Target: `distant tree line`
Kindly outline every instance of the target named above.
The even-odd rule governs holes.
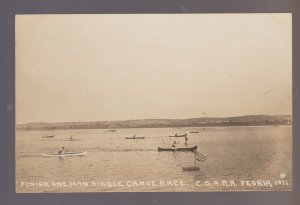
[[[133,128],[153,128],[176,127],[209,127],[232,126],[253,126],[276,125],[286,125],[291,124],[291,119],[275,119],[274,120],[270,119],[256,120],[247,121],[225,120],[209,121],[205,122],[201,121],[197,121],[171,120],[166,122],[162,122],[158,120],[158,122],[149,122],[146,120],[127,121],[117,122],[99,122],[81,123],[83,124],[75,123],[76,124],[66,123],[46,124],[40,125],[28,124],[17,126],[17,130],[44,130],[67,129],[110,129]]]

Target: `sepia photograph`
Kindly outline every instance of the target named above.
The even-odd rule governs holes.
[[[257,13],[211,14],[24,14],[15,16],[15,100],[16,112],[15,149],[15,187],[17,193],[116,192],[215,192],[260,191],[293,191],[292,162],[292,13]]]

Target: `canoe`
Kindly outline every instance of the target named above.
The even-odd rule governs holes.
[[[198,171],[201,169],[198,167],[183,167],[183,169],[182,167],[183,171]]]
[[[42,136],[42,138],[53,138],[55,136],[53,135],[45,135],[47,136]]]
[[[87,155],[87,151],[86,150],[82,152],[65,152],[64,154],[52,153],[43,153],[43,156],[46,157],[61,157],[76,156],[82,156]]]
[[[81,141],[81,139],[69,139],[66,141]]]
[[[144,139],[146,137],[134,137],[136,138],[132,137],[127,137],[124,139]]]
[[[200,133],[197,131],[191,131],[188,133]]]
[[[188,134],[184,134],[182,135],[178,135],[168,136],[171,137],[186,137],[187,135]]]
[[[192,151],[197,150],[197,145],[196,145],[192,147],[179,147],[174,149],[172,148],[164,148],[158,147],[158,151]]]

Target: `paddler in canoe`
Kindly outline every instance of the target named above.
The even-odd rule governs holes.
[[[176,149],[176,146],[177,142],[175,140],[172,144],[172,149]]]
[[[65,150],[63,146],[58,152],[59,155],[61,155],[65,154]]]
[[[189,137],[185,136],[185,145],[187,145],[188,138]]]

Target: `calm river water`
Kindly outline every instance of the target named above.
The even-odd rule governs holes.
[[[118,129],[115,133],[104,129],[63,130],[39,131],[16,131],[16,192],[142,192],[207,191],[236,191],[241,190],[245,191],[268,190],[291,190],[292,184],[292,126],[261,126],[257,127],[221,127],[199,128],[152,128],[130,129]],[[207,157],[206,162],[196,162],[201,171],[183,171],[182,167],[194,167],[194,154],[190,152],[158,152],[157,147],[170,147],[173,139],[167,136],[197,130],[200,133],[192,133],[188,134],[189,139],[188,146],[198,145],[198,151]],[[63,145],[67,151],[87,151],[87,156],[59,157],[43,157],[42,153],[57,152]],[[126,140],[125,137],[130,137],[134,134],[146,137],[142,140]],[[182,138],[177,138],[180,146],[185,146]],[[55,138],[42,138],[43,135],[55,135]],[[71,135],[77,141],[68,141]]]

